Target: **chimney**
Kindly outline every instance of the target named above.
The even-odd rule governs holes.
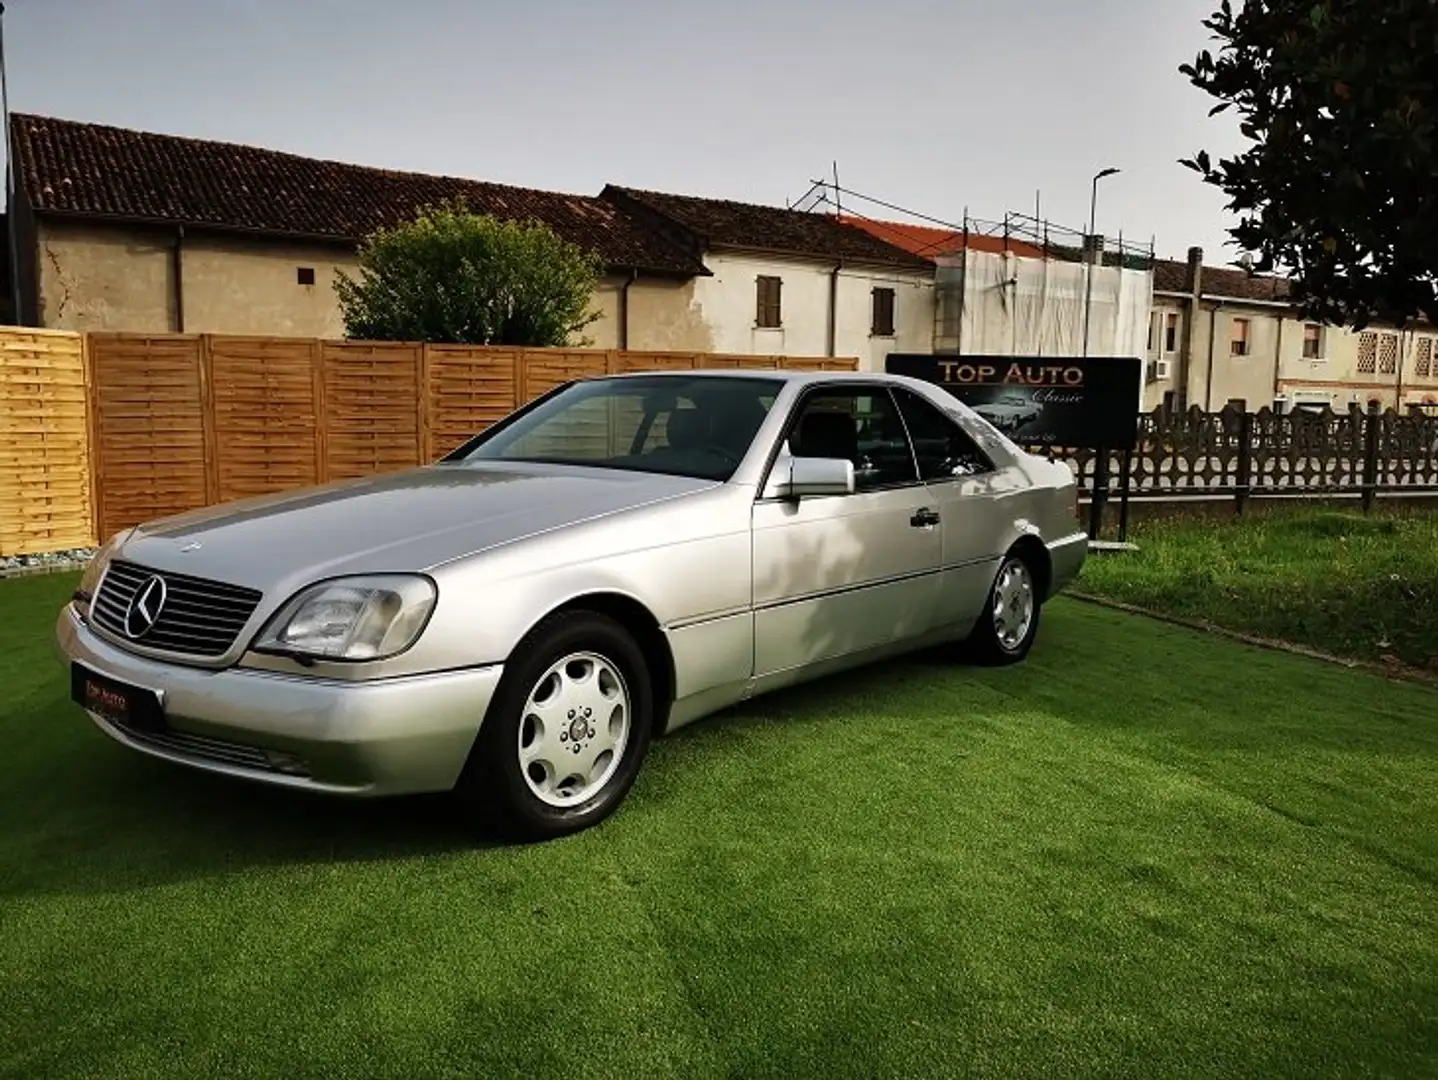
[[[1176,389],[1179,409],[1186,410],[1192,397],[1190,391],[1196,330],[1200,315],[1202,288],[1203,249],[1197,245],[1188,249],[1185,283],[1189,294],[1184,302],[1183,329],[1179,352],[1179,369]]]

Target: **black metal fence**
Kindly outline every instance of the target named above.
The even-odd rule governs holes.
[[[1254,413],[1234,404],[1216,412],[1155,410],[1139,417],[1138,445],[1130,452],[1053,448],[1029,448],[1068,462],[1078,476],[1082,494],[1091,500],[1091,534],[1095,535],[1105,502],[1183,497],[1231,497],[1239,514],[1250,497],[1278,495],[1324,497],[1347,494],[1361,498],[1365,512],[1381,493],[1438,493],[1438,414],[1352,407],[1346,412],[1303,408],[1282,414],[1266,407]]]

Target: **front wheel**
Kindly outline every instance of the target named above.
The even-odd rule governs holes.
[[[642,651],[624,627],[597,612],[565,612],[542,623],[517,648],[489,710],[457,788],[462,803],[510,835],[529,840],[551,839],[594,826],[615,811],[632,785],[648,748],[654,707],[650,674]]]
[[[1004,559],[995,578],[983,611],[966,642],[967,652],[978,662],[996,666],[1018,663],[1026,657],[1037,634],[1040,618],[1041,606],[1036,577],[1032,566],[1022,555],[1011,552]]]

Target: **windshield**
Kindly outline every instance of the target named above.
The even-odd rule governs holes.
[[[488,460],[582,465],[670,474],[724,482],[736,471],[783,385],[781,380],[760,377],[675,375],[590,379],[572,384],[528,412],[495,426],[452,454],[447,460],[473,462]]]

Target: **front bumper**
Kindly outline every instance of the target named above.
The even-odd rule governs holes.
[[[1085,532],[1078,532],[1048,544],[1051,570],[1051,578],[1049,592],[1050,598],[1061,591],[1077,578],[1087,557],[1088,549],[1088,538]]]
[[[162,693],[167,732],[146,735],[124,729],[91,712],[91,719],[109,736],[128,747],[169,761],[217,773],[299,789],[354,796],[395,795],[449,790],[456,783],[498,684],[503,667],[496,665],[428,675],[361,682],[341,682],[241,669],[213,671],[151,661],[115,648],[97,635],[70,604],[65,606],[56,625],[56,647],[65,664],[77,661],[103,676]]]

